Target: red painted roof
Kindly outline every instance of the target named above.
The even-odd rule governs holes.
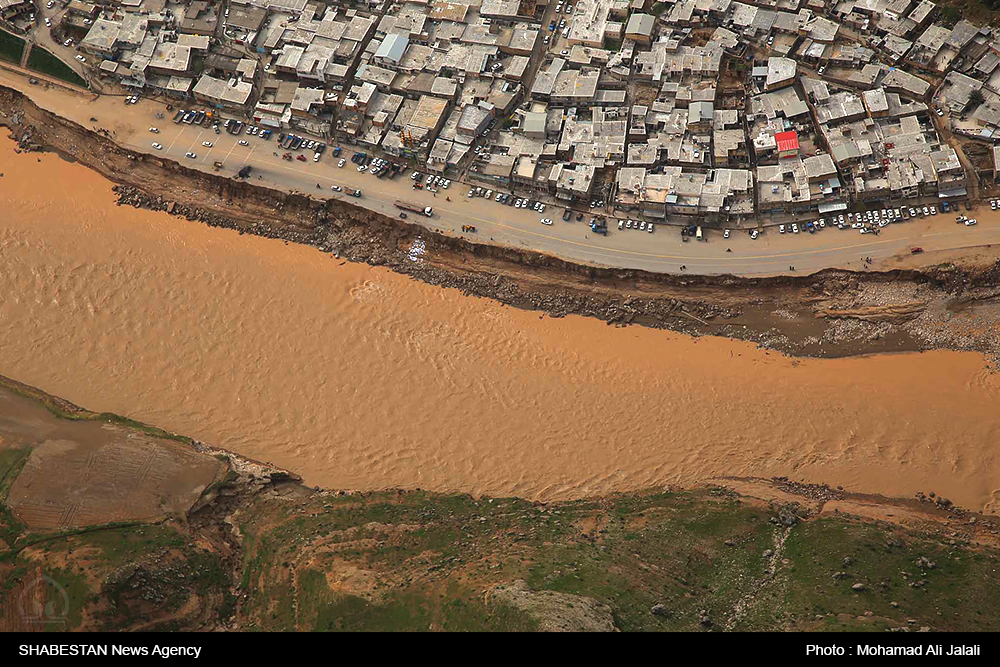
[[[793,131],[788,131],[775,134],[775,138],[777,143],[777,148],[779,152],[791,151],[792,150],[799,150],[799,143],[797,133]]]

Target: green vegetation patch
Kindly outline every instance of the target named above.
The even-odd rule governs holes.
[[[0,30],[0,59],[19,64],[23,55],[25,44],[24,40],[7,32]]]
[[[788,572],[789,586],[784,601],[789,614],[809,623],[823,619],[821,629],[882,629],[884,623],[906,626],[908,620],[939,630],[1000,631],[1000,600],[993,593],[997,579],[998,557],[993,550],[975,550],[943,543],[931,537],[903,531],[891,526],[822,518],[798,526],[789,537],[786,546],[786,555],[794,564],[794,571]],[[867,611],[871,620],[857,622],[844,616],[866,618]]]
[[[28,55],[27,68],[38,71],[80,87],[86,88],[87,84],[76,72],[60,59],[42,47],[35,44]]]

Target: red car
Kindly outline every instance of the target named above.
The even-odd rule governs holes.
[[[922,247],[912,247],[910,250],[912,254],[916,254],[924,252]]]
[[[305,156],[300,154],[300,155],[297,156],[297,159],[301,161],[307,161]]]

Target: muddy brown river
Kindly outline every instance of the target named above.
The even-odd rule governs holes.
[[[383,269],[342,263],[317,250],[210,228],[157,213],[115,207],[108,181],[53,156],[16,155],[5,138],[0,151],[0,372],[94,410],[121,413],[301,473],[308,483],[333,488],[370,489],[396,487],[558,499],[736,475],[786,475],[797,480],[842,485],[848,490],[902,496],[932,490],[970,508],[1000,509],[999,410],[1000,381],[975,353],[936,352],[830,360],[792,359],[725,338],[695,338],[636,327],[616,328],[581,317],[553,319],[412,281]]]

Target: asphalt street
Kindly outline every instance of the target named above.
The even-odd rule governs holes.
[[[162,156],[211,172],[214,160],[225,163],[221,173],[232,177],[244,164],[254,167],[252,177],[279,189],[294,190],[313,196],[342,198],[396,218],[399,212],[392,204],[397,199],[436,209],[432,219],[408,213],[408,221],[460,237],[462,225],[475,225],[478,241],[531,249],[569,260],[597,265],[677,273],[684,264],[687,273],[754,275],[786,274],[793,265],[797,274],[832,267],[861,269],[863,257],[872,257],[877,267],[880,260],[909,254],[910,247],[921,246],[927,253],[927,263],[933,262],[932,251],[954,250],[1000,243],[1000,215],[981,205],[973,214],[981,223],[972,227],[956,224],[953,216],[945,214],[889,225],[878,235],[859,235],[857,231],[829,228],[814,234],[780,234],[770,226],[754,241],[744,232],[733,231],[731,239],[724,239],[721,231],[707,231],[707,242],[682,242],[677,226],[657,225],[654,233],[635,230],[618,230],[615,219],[609,217],[608,237],[593,234],[585,223],[592,215],[584,209],[585,221],[563,222],[563,208],[547,205],[544,214],[501,205],[481,198],[467,199],[468,186],[458,182],[437,194],[414,190],[408,173],[392,181],[357,172],[345,146],[346,165],[340,169],[330,147],[317,164],[306,152],[307,162],[282,160],[275,136],[268,142],[242,133],[239,137],[207,128],[174,124],[163,102],[143,99],[136,105],[124,105],[122,97],[80,95],[54,86],[31,86],[23,75],[0,69],[0,81],[28,93],[36,103],[87,127],[110,127],[117,142],[138,151]],[[359,200],[331,191],[331,185],[361,188],[365,196]],[[542,217],[554,219],[552,226],[539,224]],[[195,160],[183,157],[188,151],[198,154]],[[152,125],[161,130],[157,135],[147,131]],[[163,150],[152,149],[153,141],[162,144]],[[202,145],[205,140],[213,143],[211,149]],[[244,138],[250,146],[237,145]]]
[[[275,134],[269,142],[244,133],[238,137],[204,128],[172,123],[172,114],[159,122],[160,134],[141,147],[133,136],[135,147],[210,170],[215,160],[225,163],[224,173],[233,174],[246,164],[253,167],[251,178],[318,197],[342,198],[396,218],[400,212],[392,205],[398,199],[435,209],[432,219],[408,213],[408,221],[461,236],[462,225],[475,225],[478,239],[534,250],[586,263],[678,273],[682,264],[689,273],[731,273],[743,275],[785,273],[794,265],[796,272],[809,272],[833,266],[860,268],[863,256],[877,259],[909,253],[911,247],[920,246],[928,251],[1000,243],[1000,216],[981,209],[974,213],[983,223],[972,227],[956,224],[948,213],[890,225],[878,235],[860,235],[857,230],[824,229],[814,234],[779,234],[776,228],[769,228],[752,241],[747,232],[732,231],[731,239],[724,239],[721,231],[708,231],[707,242],[683,242],[677,227],[657,224],[653,233],[636,230],[618,230],[615,218],[609,218],[609,236],[594,235],[586,224],[593,215],[583,208],[584,221],[563,222],[563,208],[547,204],[544,213],[510,207],[479,197],[467,198],[468,185],[456,182],[436,194],[414,190],[408,173],[393,180],[358,172],[347,149],[342,155],[347,164],[340,168],[330,146],[317,164],[309,151],[292,152],[293,156],[305,155],[307,162],[282,160]],[[332,185],[362,189],[361,200],[330,190]],[[152,151],[152,140],[163,144],[163,151]],[[551,226],[541,225],[542,217],[554,220]],[[195,160],[183,157],[188,151],[198,154]],[[237,145],[240,139],[248,141],[247,147]],[[202,145],[205,140],[213,143],[211,149]]]

